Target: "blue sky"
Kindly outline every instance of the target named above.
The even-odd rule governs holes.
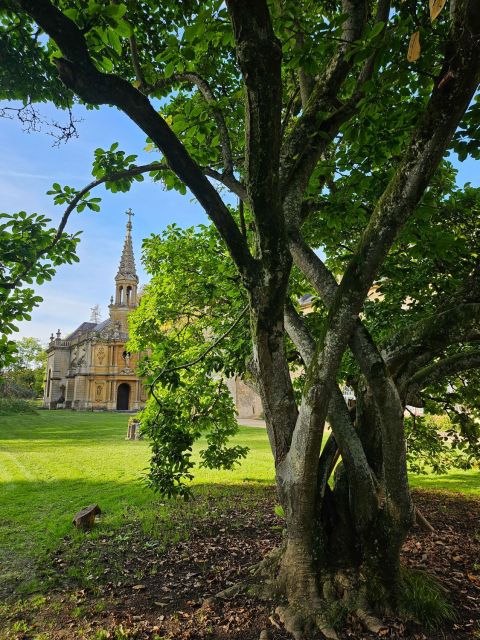
[[[64,336],[82,322],[90,319],[90,308],[99,303],[103,319],[107,318],[109,297],[114,293],[114,280],[123,244],[126,220],[125,211],[131,207],[135,214],[133,221],[133,237],[137,268],[141,283],[146,281],[146,276],[141,267],[141,240],[152,233],[157,233],[173,222],[184,227],[208,221],[202,209],[189,194],[182,196],[176,192],[163,190],[160,183],[154,183],[147,177],[144,182],[135,184],[128,194],[112,194],[100,186],[94,195],[102,197],[101,213],[86,212],[72,214],[68,227],[69,231],[83,230],[79,251],[80,263],[60,267],[54,280],[36,289],[45,300],[32,314],[32,321],[21,323],[17,337],[34,336],[46,343],[50,334],[60,328]],[[53,182],[80,188],[91,180],[90,170],[94,151],[97,147],[107,148],[116,140],[124,151],[138,154],[140,163],[152,162],[156,155],[144,152],[145,136],[128,118],[113,108],[103,107],[97,111],[89,111],[77,105],[74,116],[83,120],[77,124],[80,137],[58,147],[52,146],[53,139],[45,132],[26,134],[17,120],[0,120],[0,143],[3,152],[0,157],[0,180],[1,210],[8,212],[21,211],[45,213],[56,224],[64,211],[61,206],[54,206],[51,197],[46,195]],[[474,161],[468,160],[461,164],[455,163],[459,171],[458,182],[462,185],[469,180],[474,186],[480,186],[480,170]],[[66,115],[44,105],[42,115],[56,121],[64,120]]]
[[[113,194],[105,190],[103,186],[98,187],[94,195],[102,198],[100,213],[86,212],[72,214],[67,227],[69,231],[83,230],[78,252],[80,263],[60,267],[54,280],[36,289],[45,300],[32,314],[32,321],[20,323],[20,333],[14,337],[34,336],[46,343],[51,332],[60,328],[64,336],[84,321],[89,320],[91,307],[100,304],[103,319],[107,318],[109,298],[114,292],[114,279],[120,258],[125,232],[126,219],[125,211],[131,207],[135,214],[133,221],[133,238],[137,268],[141,283],[147,280],[141,265],[141,242],[144,237],[160,231],[173,222],[185,226],[207,222],[203,210],[188,193],[185,197],[172,191],[165,191],[160,183],[154,183],[147,176],[143,183],[135,183],[129,193]],[[139,155],[139,164],[155,161],[155,155],[144,151],[145,135],[115,108],[103,108],[97,111],[90,111],[76,106],[75,115],[84,119],[78,124],[79,138],[57,147],[52,146],[53,140],[46,132],[26,134],[17,120],[0,120],[0,141],[3,152],[0,157],[0,179],[1,211],[11,212],[23,210],[44,213],[57,224],[63,212],[63,207],[54,205],[51,197],[46,195],[53,182],[80,188],[92,180],[90,172],[94,150],[98,147],[107,148],[116,140],[122,150]],[[44,106],[41,113],[53,120],[65,119],[65,115]]]

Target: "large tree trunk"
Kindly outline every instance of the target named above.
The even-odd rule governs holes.
[[[286,536],[271,583],[275,594],[285,597],[290,605],[282,611],[285,625],[297,638],[308,637],[312,628],[319,627],[334,638],[332,612],[340,608],[359,615],[367,625],[372,623],[371,612],[380,615],[398,610],[401,591],[400,553],[403,542],[413,522],[413,510],[407,481],[400,482],[394,487],[388,486],[393,474],[388,472],[389,461],[385,460],[382,439],[382,419],[366,385],[359,388],[355,431],[359,434],[369,465],[362,463],[361,456],[354,462],[351,458],[357,453],[351,441],[346,447],[345,441],[349,436],[347,419],[351,420],[347,410],[343,411],[337,394],[330,403],[329,417],[334,433],[323,448],[313,482],[310,475],[294,473],[288,456],[277,464],[277,482],[279,498],[285,512]],[[403,424],[395,424],[394,429],[402,428]],[[371,471],[371,476],[365,477],[366,470]]]

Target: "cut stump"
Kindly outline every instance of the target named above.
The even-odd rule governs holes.
[[[94,504],[84,508],[77,513],[74,518],[73,521],[74,526],[80,529],[85,530],[90,530],[94,525],[96,515],[100,515],[101,511],[100,507],[96,504]]]

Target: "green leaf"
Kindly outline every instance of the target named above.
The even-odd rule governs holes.
[[[132,34],[132,29],[130,25],[126,20],[122,19],[120,20],[119,20],[115,28],[115,31],[121,36],[127,38],[131,36]]]
[[[170,61],[166,66],[163,74],[165,78],[168,78],[172,76],[175,71],[176,65],[175,61]]]
[[[386,24],[382,21],[378,21],[373,27],[370,31],[367,37],[368,37],[369,40],[373,39],[379,35],[383,30]]]

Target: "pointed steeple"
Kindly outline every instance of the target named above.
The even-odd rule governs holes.
[[[126,227],[126,234],[118,272],[115,278],[115,302],[110,304],[110,309],[114,308],[128,312],[128,310],[137,306],[137,287],[139,279],[136,272],[131,233],[132,228],[131,217],[134,215],[130,208],[126,213],[128,220]],[[126,315],[124,319],[126,323]]]
[[[129,217],[126,227],[126,234],[122,254],[118,271],[115,280],[118,281],[132,281],[138,284],[138,277],[136,271],[131,234],[132,226],[131,217],[135,214],[129,209],[125,214]]]

